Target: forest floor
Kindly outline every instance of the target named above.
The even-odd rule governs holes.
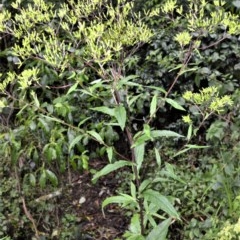
[[[72,176],[72,186],[65,192],[64,197],[65,200],[61,201],[61,214],[66,214],[65,210],[76,216],[78,220],[79,230],[81,237],[76,239],[86,240],[89,239],[105,240],[122,239],[121,237],[128,227],[128,219],[124,215],[123,209],[120,208],[116,205],[110,205],[104,208],[104,215],[102,209],[102,202],[108,197],[116,194],[117,187],[121,184],[115,177],[115,173],[112,173],[100,179],[94,185],[91,181],[92,175],[89,171],[83,174],[75,174]],[[106,165],[102,160],[95,160],[91,162],[93,169],[100,169]]]

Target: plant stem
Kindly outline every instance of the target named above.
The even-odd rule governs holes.
[[[130,147],[134,144],[131,131],[130,130],[127,126],[125,129],[127,136],[130,148],[131,148],[131,159],[133,163],[133,171],[135,179],[136,184],[137,192],[139,192],[140,184],[140,180],[137,168],[136,159],[136,157],[134,149]],[[138,201],[139,201],[140,217],[141,234],[144,235],[144,223],[143,225],[144,219],[144,213],[143,208],[144,210],[143,203],[143,199],[139,198]]]
[[[139,192],[140,184],[140,178],[138,172],[136,158],[135,150],[132,147],[134,143],[133,139],[133,135],[131,131],[129,126],[126,125],[125,127],[125,131],[127,136],[128,144],[129,142],[129,147],[131,150],[131,160],[133,164],[133,172],[135,179],[136,186],[137,192]],[[120,75],[119,74],[115,74],[116,72],[117,71],[112,71],[113,76],[114,80],[114,94],[115,100],[117,105],[121,104],[121,100],[120,95],[118,91],[115,86],[116,83],[119,79]],[[143,225],[144,219],[144,211],[143,200],[140,198],[138,199],[139,203],[140,222],[141,230],[141,235],[144,235],[144,223]]]

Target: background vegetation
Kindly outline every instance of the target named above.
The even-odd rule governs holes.
[[[0,13],[0,80],[0,145],[0,239],[127,239],[131,240],[192,239],[217,239],[230,240],[238,239],[240,228],[239,212],[240,208],[239,143],[240,107],[239,75],[240,71],[239,46],[239,1],[221,1],[153,0],[149,1],[69,0],[63,1],[18,0],[14,1],[2,1]],[[118,219],[124,219],[125,223],[114,228],[113,232],[99,233],[100,222],[115,223],[114,212]],[[89,211],[95,211],[96,206],[102,212],[99,222],[90,217]],[[85,226],[87,222],[94,223],[95,230]],[[81,188],[88,196],[79,196]],[[77,196],[77,202],[72,200],[72,196]]]

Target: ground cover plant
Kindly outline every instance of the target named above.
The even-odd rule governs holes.
[[[0,16],[1,52],[0,86],[1,128],[0,140],[1,146],[0,237],[4,239],[141,239],[155,240],[168,239],[236,239],[239,233],[239,170],[238,162],[239,92],[239,31],[238,0],[230,4],[223,1],[154,1],[134,3],[125,0],[111,1],[104,0],[66,1],[18,0],[2,4]]]

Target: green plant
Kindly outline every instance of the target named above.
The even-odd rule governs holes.
[[[18,180],[18,192],[23,192],[22,202],[24,206],[25,214],[34,230],[36,236],[41,235],[35,220],[26,207],[25,198],[34,198],[39,193],[29,191],[34,186],[39,192],[44,193],[49,185],[52,190],[59,184],[62,174],[68,171],[68,182],[71,182],[71,170],[89,170],[91,158],[98,156],[107,156],[109,163],[94,175],[93,182],[115,170],[125,167],[131,169],[130,190],[106,199],[103,203],[103,207],[111,203],[119,203],[131,212],[131,220],[130,229],[125,234],[126,239],[142,239],[146,236],[151,239],[165,239],[168,227],[180,216],[173,206],[174,201],[170,194],[160,194],[154,185],[163,183],[163,178],[144,178],[144,166],[148,148],[153,148],[157,169],[167,172],[167,176],[177,179],[170,165],[165,163],[165,171],[161,160],[163,153],[159,151],[159,146],[165,137],[178,140],[184,136],[163,126],[159,127],[153,124],[158,118],[157,114],[167,112],[169,108],[184,111],[184,101],[172,91],[179,84],[180,79],[196,72],[200,75],[195,78],[196,85],[207,74],[215,81],[217,73],[206,67],[198,67],[202,61],[202,51],[211,48],[239,31],[237,16],[225,10],[222,1],[214,1],[214,5],[203,0],[198,2],[188,2],[184,8],[176,1],[167,1],[162,5],[148,11],[134,12],[133,3],[122,0],[113,3],[101,0],[69,1],[59,4],[37,0],[29,2],[18,0],[12,4],[12,12],[5,9],[1,9],[0,28],[4,49],[1,53],[4,63],[0,76],[2,81],[0,86],[3,96],[0,102],[2,113],[1,143],[4,157],[18,170],[16,176]],[[215,112],[220,111],[231,102],[229,98],[219,97],[216,88],[204,88],[200,94],[189,91],[191,103],[199,108],[204,121]],[[149,82],[144,82],[143,74],[129,74],[140,58],[134,54],[146,43],[156,47],[146,58],[150,62],[153,57],[158,63],[159,77],[164,79],[155,84],[155,77],[150,78]],[[221,38],[211,37],[213,43],[205,47],[206,34],[214,34],[215,29],[223,32]],[[156,19],[158,15],[166,30],[159,34],[155,27]],[[187,141],[190,141],[193,132],[191,123],[188,132]],[[184,150],[193,150],[201,147],[188,144]],[[45,211],[53,206],[49,204],[38,208]],[[161,48],[153,41],[154,36],[162,43]],[[49,227],[46,235],[51,235],[51,224],[46,221]],[[123,154],[119,148],[122,143],[125,150]],[[212,62],[222,58],[214,55]],[[135,123],[140,113],[140,124]],[[185,118],[185,122],[190,123],[190,118]],[[206,92],[210,98],[204,99]],[[210,128],[208,138],[212,138]],[[161,36],[168,40],[162,42]],[[29,206],[34,210],[34,203]]]

